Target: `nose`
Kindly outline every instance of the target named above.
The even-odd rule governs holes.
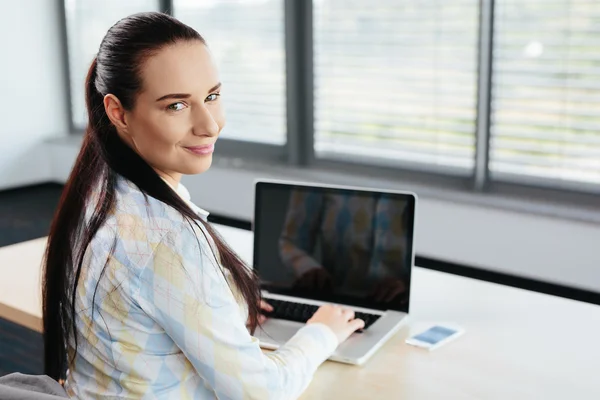
[[[197,108],[193,112],[193,122],[192,133],[197,136],[216,136],[219,134],[220,128],[218,124],[212,114],[210,110],[204,105]]]

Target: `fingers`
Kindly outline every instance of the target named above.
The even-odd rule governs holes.
[[[335,306],[339,308],[339,311],[346,321],[347,321],[352,332],[364,328],[365,324],[365,322],[361,319],[355,318],[355,313],[353,310],[337,306]]]
[[[352,319],[354,320],[350,321],[350,326],[352,329],[354,331],[365,328],[365,324],[364,320],[360,319],[356,318],[358,319]]]
[[[344,320],[348,322],[356,320],[355,319],[355,312],[354,310],[339,306],[335,305],[333,305],[334,309],[341,315],[343,316]]]
[[[274,310],[272,306],[263,300],[261,300],[260,305],[260,309],[264,311],[271,312]]]
[[[355,315],[355,313],[353,310],[349,309],[342,308],[341,312],[344,317],[346,321],[350,321],[354,319]]]
[[[275,309],[269,304],[264,300],[260,300],[260,308],[262,312],[271,313]],[[258,317],[258,321],[259,325],[261,325],[267,320],[267,316],[262,313],[260,313]]]

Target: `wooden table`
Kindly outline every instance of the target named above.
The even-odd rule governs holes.
[[[600,308],[593,305],[460,277],[416,267],[413,273],[410,322],[361,368],[326,361],[301,399],[600,399]],[[0,249],[0,316],[39,330],[41,314],[39,299],[39,267],[46,240],[40,239]],[[456,323],[466,329],[465,336],[432,352],[408,346],[403,342],[406,337],[436,323]],[[247,261],[252,259],[252,232],[217,226],[225,238]]]
[[[46,237],[0,248],[0,317],[22,325],[36,331],[42,332],[41,272],[41,265],[46,244]]]

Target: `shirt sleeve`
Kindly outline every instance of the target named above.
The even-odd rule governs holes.
[[[327,326],[320,324],[306,325],[287,343],[276,351],[265,353],[260,349],[258,339],[251,336],[247,329],[244,315],[225,277],[226,271],[218,265],[205,229],[188,227],[176,232],[171,232],[156,246],[153,258],[139,276],[139,288],[136,298],[140,307],[160,325],[182,351],[205,383],[213,389],[218,399],[295,399],[305,390],[318,366],[330,356],[338,345],[337,337]]]

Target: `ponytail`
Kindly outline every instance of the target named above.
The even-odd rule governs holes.
[[[44,261],[43,286],[44,372],[55,379],[63,379],[67,368],[67,338],[71,328],[76,344],[77,340],[74,323],[76,286],[80,276],[83,253],[87,247],[87,237],[84,247],[79,234],[82,230],[85,202],[93,188],[106,171],[106,166],[99,156],[99,145],[94,134],[102,119],[100,112],[105,113],[102,104],[102,95],[96,90],[95,85],[97,63],[95,58],[87,74],[86,85],[86,101],[88,108],[89,124],[79,154],[63,190],[50,230]],[[102,191],[105,200],[110,200],[115,194],[107,187],[108,191]],[[77,265],[76,271],[72,270]]]
[[[97,57],[94,57],[87,74],[85,86],[85,94],[86,106],[88,114],[88,121],[87,130],[95,130],[99,133],[105,129],[109,129],[110,131],[114,131],[114,128],[110,122],[104,108],[104,96],[98,89],[98,62]]]
[[[97,106],[97,100],[101,95],[98,91],[96,87],[97,71],[97,57],[94,57],[88,71],[86,79],[85,96],[87,109],[90,110],[95,106]]]

